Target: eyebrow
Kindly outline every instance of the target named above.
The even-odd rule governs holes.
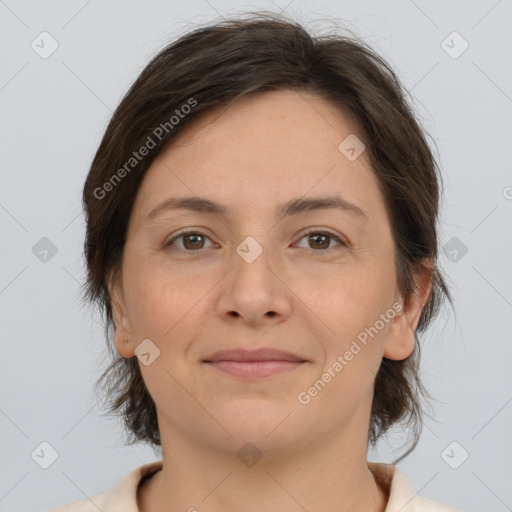
[[[276,207],[275,214],[276,218],[280,218],[289,216],[293,216],[312,211],[330,209],[338,209],[350,214],[355,217],[367,219],[367,216],[361,208],[338,195],[333,195],[324,197],[296,198]],[[214,214],[226,218],[230,217],[230,211],[227,207],[209,199],[196,196],[194,197],[186,197],[168,198],[151,210],[146,219],[150,221],[165,212],[182,209],[199,213]]]

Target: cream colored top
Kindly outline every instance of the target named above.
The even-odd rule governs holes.
[[[137,491],[139,483],[144,476],[148,478],[163,467],[163,461],[158,461],[141,466],[127,474],[115,488],[85,499],[78,501],[51,510],[48,512],[99,512],[139,512],[137,505]],[[389,491],[389,497],[385,512],[460,512],[453,508],[441,504],[424,497],[419,496],[404,473],[395,465],[368,462],[369,468],[383,487]]]

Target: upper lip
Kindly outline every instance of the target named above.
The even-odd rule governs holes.
[[[227,361],[289,361],[302,362],[307,361],[303,358],[294,354],[280,350],[269,348],[260,348],[262,349],[248,350],[240,349],[222,350],[215,352],[203,360],[204,362]]]

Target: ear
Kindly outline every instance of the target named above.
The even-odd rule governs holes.
[[[126,358],[130,358],[134,356],[134,349],[135,347],[130,323],[125,300],[122,284],[118,278],[108,279],[108,286],[109,294],[115,326],[114,344],[119,354]],[[124,342],[127,338],[129,342]]]
[[[415,342],[414,335],[423,309],[430,295],[432,287],[432,280],[433,262],[431,258],[424,261],[421,273],[415,276],[415,290],[412,294],[407,305],[401,303],[401,307],[393,319],[391,323],[383,356],[392,360],[403,360],[410,356],[414,349]]]

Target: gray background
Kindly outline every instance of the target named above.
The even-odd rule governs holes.
[[[2,261],[0,268],[1,342],[1,448],[0,511],[42,510],[111,489],[128,471],[158,458],[149,447],[124,447],[121,423],[101,416],[92,387],[104,363],[104,341],[98,315],[80,305],[79,286],[85,276],[82,255],[84,220],[81,210],[81,190],[90,162],[113,110],[151,56],[173,38],[203,23],[252,9],[280,10],[316,30],[330,30],[333,18],[360,34],[390,62],[413,97],[420,121],[436,142],[445,183],[441,235],[447,250],[440,256],[456,301],[457,317],[447,308],[423,340],[423,380],[439,402],[434,402],[434,419],[427,418],[421,442],[413,454],[399,464],[420,494],[469,512],[512,510],[512,443],[509,436],[512,412],[510,320],[512,316],[511,233],[512,207],[512,1],[302,1],[255,2],[204,0],[144,2],[98,1],[27,2],[0,0],[0,43],[1,173],[0,206]],[[398,429],[368,459],[390,463],[400,452],[402,438]],[[45,441],[57,451],[58,459],[46,470],[30,456]],[[43,30],[57,41],[58,49],[45,60],[31,46],[32,41],[51,49],[49,38],[40,43]],[[45,236],[58,248],[44,263],[36,255]],[[459,56],[464,41],[450,34],[456,30],[470,46]]]

